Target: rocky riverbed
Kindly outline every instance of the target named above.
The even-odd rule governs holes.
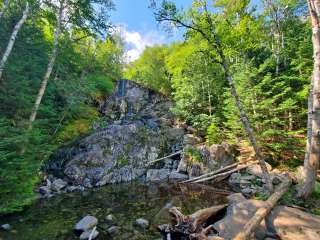
[[[117,239],[115,240],[132,239],[140,240],[147,239],[162,239],[161,235],[156,229],[158,224],[169,222],[168,208],[175,206],[179,206],[186,212],[191,213],[202,208],[227,202],[226,195],[221,193],[210,187],[195,185],[178,185],[165,183],[161,184],[124,183],[105,186],[100,188],[90,190],[83,192],[68,193],[48,199],[40,199],[24,211],[15,215],[7,216],[0,219],[0,225],[5,224],[10,224],[11,228],[5,231],[0,229],[0,240],[57,240],[76,240],[80,239],[80,234],[74,231],[75,225],[85,216],[93,216],[98,220],[97,227],[99,234],[96,239]],[[145,219],[149,222],[149,226],[145,229],[136,223],[139,218]]]

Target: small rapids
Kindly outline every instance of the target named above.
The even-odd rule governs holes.
[[[54,197],[49,199],[38,200],[24,211],[11,216],[1,217],[0,224],[8,223],[12,226],[12,230],[8,232],[0,232],[0,240],[75,240],[80,238],[73,231],[74,224],[86,215],[92,215],[98,218],[99,222],[98,227],[99,235],[97,239],[135,239],[139,240],[148,239],[162,239],[161,234],[157,230],[157,225],[169,222],[168,209],[172,206],[177,206],[182,208],[183,212],[187,213],[191,213],[197,210],[219,204],[226,203],[226,196],[213,188],[202,185],[189,185],[169,184],[167,183],[146,185],[141,183],[132,183],[128,184],[111,185],[85,192],[71,193]],[[114,225],[119,226],[120,229],[118,233],[110,235],[106,230],[112,226],[105,219],[108,214],[112,214],[114,218]],[[135,224],[137,218],[142,218],[147,219],[150,223],[150,228],[145,230]]]

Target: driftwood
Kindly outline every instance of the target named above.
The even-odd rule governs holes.
[[[171,236],[189,237],[189,239],[200,240],[205,240],[209,239],[208,235],[211,231],[212,227],[210,225],[210,219],[213,219],[226,209],[227,205],[219,205],[214,207],[202,209],[190,215],[185,215],[181,213],[181,209],[177,207],[173,207],[169,209],[169,213],[171,218],[171,224],[167,225],[161,225],[158,227],[159,231],[166,235],[168,239],[172,239]]]
[[[183,183],[185,183],[194,182],[200,179],[201,179],[215,175],[226,171],[238,166],[240,164],[244,164],[254,160],[250,159],[242,162],[238,162],[224,167],[212,172],[207,173],[197,177],[184,181],[180,182]]]
[[[291,184],[291,179],[284,179],[282,183],[276,190],[269,198],[266,202],[267,206],[266,208],[260,208],[250,220],[251,221],[247,222],[242,231],[238,233],[234,239],[235,240],[245,240],[250,239],[250,237],[253,233],[255,229],[259,226],[261,222],[270,212],[274,207],[279,200],[288,190]]]
[[[194,181],[194,183],[199,183],[211,180],[215,182],[218,182],[223,180],[228,177],[233,173],[241,170],[246,168],[251,165],[255,164],[255,162],[252,162],[252,163],[244,165],[240,165],[236,168],[232,170],[218,174],[205,178],[202,178],[198,180]]]
[[[179,152],[176,152],[167,156],[160,158],[157,159],[149,162],[148,165],[149,166],[161,161],[174,156],[178,155],[182,153],[182,151],[177,151]]]

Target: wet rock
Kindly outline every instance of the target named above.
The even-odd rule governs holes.
[[[10,224],[4,224],[0,226],[1,229],[7,231],[11,230],[12,228]]]
[[[75,225],[74,229],[78,231],[87,231],[93,228],[98,224],[98,219],[93,216],[87,216],[83,218]]]
[[[41,195],[45,195],[46,196],[51,194],[51,189],[49,187],[45,186],[41,186],[38,190],[38,191]]]
[[[109,228],[108,227],[107,232],[110,234],[116,234],[120,231],[120,227],[116,226],[113,226]]]
[[[91,235],[91,239],[94,239],[98,237],[99,233],[96,229],[92,230],[94,229],[90,229],[88,230],[83,232],[80,236],[80,240],[88,240],[90,237]]]
[[[53,181],[52,184],[52,189],[57,192],[61,191],[62,189],[66,187],[68,183],[65,181],[61,179],[57,179]]]
[[[176,171],[172,171],[174,172],[171,172],[169,176],[169,180],[176,181],[181,181],[189,179],[189,176],[185,174],[180,173]]]
[[[80,187],[74,186],[68,186],[66,189],[67,192],[72,192],[80,190]]]
[[[73,185],[81,185],[89,188],[92,186],[101,186],[110,183],[126,182],[138,179],[144,175],[149,162],[156,159],[171,154],[172,150],[177,151],[181,150],[185,129],[173,126],[174,116],[169,110],[174,104],[164,96],[130,81],[120,80],[118,83],[118,89],[106,99],[99,102],[98,111],[105,115],[107,126],[96,126],[96,131],[90,135],[76,141],[72,145],[60,149],[53,154],[50,159],[45,168],[48,171],[64,173]],[[175,168],[172,163],[171,169]]]
[[[85,178],[83,181],[82,185],[86,188],[92,188],[93,187],[91,183],[91,180],[89,178]]]
[[[168,169],[150,169],[149,171],[148,169],[146,180],[152,182],[162,181],[168,179],[168,178],[170,174],[170,170]]]
[[[112,214],[108,214],[110,215],[107,215],[105,219],[107,220],[105,221],[112,223],[114,218]]]
[[[146,229],[149,228],[149,221],[145,219],[141,218],[137,219],[136,220],[136,224],[142,228]]]

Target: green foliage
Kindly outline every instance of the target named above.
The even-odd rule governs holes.
[[[193,147],[187,147],[184,151],[185,156],[187,159],[187,163],[190,165],[194,163],[197,163],[202,162],[202,158],[201,154],[199,150]]]
[[[168,49],[164,46],[157,46],[153,47],[147,47],[142,54],[139,59],[129,64],[124,74],[125,77],[132,80],[137,82],[150,88],[158,91],[164,94],[169,94],[171,89],[170,76],[165,65],[165,60],[168,53]]]
[[[0,214],[21,210],[26,205],[30,203],[35,197],[34,189],[40,179],[40,170],[42,165],[55,149],[91,131],[99,120],[100,116],[96,106],[103,99],[112,92],[114,86],[113,82],[121,77],[122,67],[122,43],[116,35],[113,40],[109,39],[104,40],[89,37],[93,34],[98,34],[106,30],[107,20],[107,14],[99,16],[98,11],[108,11],[112,6],[111,1],[79,1],[67,0],[68,7],[74,6],[74,10],[69,20],[73,24],[68,26],[68,33],[64,32],[60,38],[58,56],[39,110],[38,116],[31,131],[27,127],[27,122],[49,60],[52,49],[56,7],[52,1],[43,1],[48,7],[42,8],[31,0],[32,13],[20,31],[18,35],[11,54],[5,67],[3,76],[0,82]],[[4,16],[0,20],[0,57],[2,55],[14,26],[21,16],[25,1],[12,1]],[[95,8],[91,5],[96,2]]]

